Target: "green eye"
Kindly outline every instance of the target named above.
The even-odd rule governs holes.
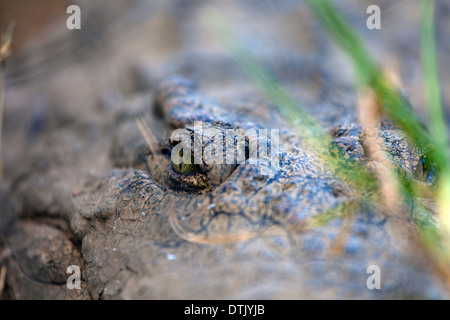
[[[196,168],[196,164],[194,164],[194,158],[195,157],[191,156],[190,163],[185,163],[183,157],[183,150],[180,150],[179,153],[179,157],[183,159],[182,160],[180,164],[177,164],[173,163],[172,166],[174,171],[178,173],[187,175],[188,174],[192,173]]]
[[[433,179],[434,178],[433,169],[430,159],[425,156],[421,158],[422,168],[423,171],[422,174],[426,181],[431,182]]]

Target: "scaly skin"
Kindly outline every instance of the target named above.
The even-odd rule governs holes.
[[[8,232],[7,242],[15,254],[9,262],[12,266],[8,279],[10,295],[20,298],[308,298],[312,297],[351,298],[428,296],[432,283],[417,258],[418,268],[411,267],[390,236],[387,228],[391,221],[376,210],[358,214],[341,254],[331,255],[334,240],[341,232],[341,219],[311,230],[299,227],[308,218],[353,202],[351,191],[342,192],[343,185],[324,167],[319,158],[306,148],[269,104],[257,101],[257,114],[237,115],[231,111],[234,107],[212,102],[201,95],[190,81],[181,77],[172,77],[162,83],[156,91],[153,106],[142,115],[153,129],[156,121],[170,129],[185,128],[194,136],[193,122],[201,119],[204,137],[211,137],[210,132],[222,132],[226,129],[280,128],[280,166],[273,176],[267,176],[267,158],[252,159],[248,154],[243,164],[200,164],[196,173],[184,175],[174,174],[169,152],[176,143],[166,134],[156,135],[156,152],[151,152],[133,119],[121,120],[112,141],[109,154],[113,170],[101,177],[92,178],[81,190],[74,190],[59,207],[58,217],[69,222],[59,230],[49,227],[39,230],[39,225],[22,219]],[[378,294],[365,288],[366,268],[371,264],[378,264],[383,271],[383,285],[387,288]],[[73,264],[81,266],[85,276],[81,290],[70,290],[65,287],[66,268]],[[338,128],[333,131],[336,145],[345,149],[344,137],[355,145],[362,141],[360,128],[352,125],[351,130]],[[401,153],[393,139],[387,139],[385,145],[395,154]],[[36,177],[22,184],[24,197],[31,191],[26,188]],[[407,156],[404,160],[416,163],[417,159]],[[195,186],[197,178],[208,183]],[[414,284],[404,277],[414,277]],[[26,239],[29,243],[20,243],[19,239]],[[388,137],[401,137],[396,133]]]
[[[197,24],[197,14],[207,2],[197,2],[184,11],[178,1],[147,2],[141,34],[128,24],[123,35],[92,39],[88,23],[72,35],[86,35],[76,39],[77,53],[93,42],[101,44],[91,60],[83,58],[74,66],[63,59],[64,68],[24,89],[8,88],[4,132],[5,177],[0,186],[0,265],[6,267],[6,284],[1,298],[56,299],[190,298],[224,299],[373,298],[438,298],[446,296],[434,271],[414,243],[413,223],[386,216],[384,208],[357,204],[356,194],[329,171],[269,102],[265,101],[252,83],[226,54],[219,53],[204,29]],[[334,138],[331,148],[367,165],[364,130],[359,127],[354,111],[354,96],[346,67],[336,63],[336,52],[310,14],[289,0],[272,9],[258,4],[218,2],[244,40],[281,82]],[[207,164],[204,158],[192,173],[182,174],[173,169],[169,155],[179,141],[170,137],[175,129],[185,129],[190,137],[196,137],[195,120],[201,120],[205,139],[202,152],[211,144],[211,136],[223,134],[226,142],[231,139],[228,129],[236,129],[246,151],[253,140],[250,129],[279,129],[280,150],[269,138],[269,151],[280,152],[280,167],[268,176],[267,156],[256,158],[244,151],[245,163]],[[378,135],[383,148],[391,154],[400,173],[428,183],[428,171],[420,172],[422,152],[407,142],[400,131],[381,124]],[[396,40],[378,48],[400,57],[405,83],[415,95],[417,66],[407,54],[414,52],[407,19],[388,32]],[[354,214],[311,228],[305,222],[327,210]],[[68,289],[65,282],[69,265],[78,265],[82,272],[81,289]],[[369,290],[366,285],[369,265],[378,265],[381,270],[381,290]],[[137,76],[132,79],[124,57],[127,51],[133,64],[137,55],[150,63],[133,70]],[[102,86],[102,78],[120,78],[128,94],[124,99],[110,94],[122,87],[116,83]],[[135,123],[140,118],[150,129],[154,143],[150,147]],[[107,26],[115,21],[107,16],[99,21]],[[110,28],[99,28],[93,20],[93,31],[103,32]],[[356,15],[365,14],[366,5],[362,4]],[[32,51],[52,53],[57,49]]]

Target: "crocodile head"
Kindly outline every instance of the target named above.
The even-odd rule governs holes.
[[[200,94],[193,82],[181,76],[173,76],[162,82],[148,98],[142,100],[139,111],[127,116],[116,117],[109,143],[104,147],[107,169],[103,175],[80,177],[81,188],[69,189],[58,187],[58,176],[41,186],[52,190],[59,217],[66,222],[65,227],[49,228],[45,233],[28,219],[20,219],[10,233],[8,242],[17,252],[16,285],[25,287],[52,287],[56,297],[132,298],[235,297],[303,297],[321,295],[326,288],[332,298],[343,289],[348,297],[358,297],[362,294],[371,295],[365,284],[366,268],[374,263],[393,271],[383,280],[387,283],[399,283],[397,274],[417,274],[401,258],[386,226],[389,220],[374,209],[354,207],[354,194],[330,172],[313,150],[306,147],[272,105],[264,100],[222,103]],[[43,177],[36,173],[19,184],[22,203],[43,201],[33,187]],[[362,134],[360,129],[348,130],[339,127],[334,130],[334,143],[342,149]],[[82,272],[83,289],[70,291],[66,286],[66,268],[72,265],[79,266]],[[312,226],[308,223],[313,217],[336,217],[326,224]],[[409,294],[415,290],[402,283],[401,288],[386,295]],[[347,213],[354,213],[366,210],[353,218],[341,218]],[[39,290],[27,291],[33,297],[39,297]],[[341,240],[344,228],[349,239]],[[23,238],[29,239],[29,245],[23,246]],[[188,150],[191,154],[188,158],[182,155]]]
[[[66,97],[55,100],[56,127],[28,138],[20,158],[20,166],[2,186],[0,200],[2,210],[0,248],[8,248],[12,254],[7,258],[6,295],[17,298],[210,298],[380,298],[434,297],[440,293],[432,283],[433,273],[427,268],[425,259],[415,250],[410,233],[399,233],[397,218],[385,216],[379,207],[358,205],[354,191],[334,175],[310,146],[306,145],[274,105],[266,101],[232,63],[212,54],[197,56],[188,54],[188,66],[182,68],[184,76],[161,77],[153,75],[159,85],[150,80],[149,91],[139,92],[135,87],[127,98],[113,97],[114,103],[90,103]],[[344,150],[349,159],[367,164],[364,133],[352,111],[353,93],[328,75],[322,60],[330,57],[317,54],[317,60],[293,59],[272,68],[275,72],[284,68],[281,78],[294,93],[300,93],[307,108],[333,136],[332,149]],[[388,151],[399,169],[410,177],[427,180],[430,172],[425,168],[419,173],[423,153],[411,145],[397,129],[381,125],[378,133],[384,151]],[[382,272],[382,291],[367,288],[368,268],[371,264],[379,266]],[[58,82],[64,83],[64,94],[81,84],[63,75],[55,75],[51,88],[58,88]],[[80,289],[67,286],[67,279],[76,268],[80,268]],[[266,66],[280,61],[270,55]],[[324,93],[324,87],[335,87],[340,90]],[[197,87],[189,77],[199,78]]]

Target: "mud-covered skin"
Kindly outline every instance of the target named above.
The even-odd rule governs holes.
[[[26,247],[34,253],[23,258],[18,250],[11,262],[26,266],[9,273],[10,294],[18,298],[287,298],[332,297],[336,298],[435,296],[429,276],[406,263],[385,228],[390,222],[376,211],[358,215],[341,255],[331,256],[334,240],[340,233],[340,219],[310,231],[301,226],[306,220],[327,210],[352,204],[352,194],[341,192],[342,186],[325,168],[313,152],[306,149],[268,103],[259,102],[257,118],[251,115],[235,117],[229,110],[234,107],[211,102],[194,88],[186,89],[187,79],[173,76],[156,89],[154,102],[141,118],[146,119],[155,114],[162,115],[161,123],[171,130],[178,128],[192,129],[193,122],[201,118],[204,132],[209,129],[276,128],[280,128],[280,166],[273,176],[267,175],[267,158],[247,159],[243,164],[203,166],[202,173],[209,179],[206,188],[179,187],[180,181],[173,181],[169,150],[172,146],[169,135],[157,139],[159,152],[153,153],[149,151],[134,119],[121,121],[110,146],[110,161],[115,168],[102,177],[93,178],[79,190],[72,190],[68,203],[59,205],[60,215],[70,226],[58,227],[64,231],[45,232],[45,228],[29,237],[22,230],[29,224],[17,224],[7,241],[13,249],[15,232],[35,243]],[[388,289],[378,294],[365,288],[366,267],[374,262],[387,271],[382,282]],[[65,267],[79,264],[86,276],[81,290],[70,290],[65,287]],[[20,282],[28,278],[26,286],[58,288],[52,296],[40,289],[24,290]],[[415,282],[406,281],[405,274],[414,278]],[[77,249],[77,244],[81,244],[81,257]],[[164,94],[169,86],[172,94]]]
[[[416,182],[431,185],[434,181],[434,175],[432,167],[427,158],[426,152],[415,146],[404,132],[395,127],[390,121],[385,120],[380,122],[374,133],[376,137],[376,144],[371,148],[375,148],[373,152],[383,152],[388,166],[398,175],[400,179],[414,179]],[[367,162],[374,156],[369,153],[370,148],[367,139],[367,132],[357,124],[338,126],[331,131],[333,141],[330,150],[332,154],[339,154],[346,158],[368,165],[371,170],[377,163]]]
[[[307,149],[271,104],[265,101],[228,55],[207,51],[208,46],[194,15],[169,11],[174,17],[159,25],[152,7],[144,16],[145,21],[157,21],[136,42],[148,43],[151,52],[159,52],[137,73],[146,75],[130,82],[130,72],[119,68],[126,65],[112,53],[131,47],[133,64],[139,49],[122,40],[135,39],[127,29],[123,38],[111,37],[121,45],[95,56],[111,58],[111,64],[102,69],[88,63],[91,79],[79,78],[78,68],[66,69],[49,84],[29,93],[32,98],[45,91],[52,103],[47,116],[56,124],[46,122],[41,131],[23,138],[23,151],[5,158],[5,177],[0,190],[1,220],[0,255],[11,250],[0,263],[7,268],[4,298],[65,299],[179,298],[200,299],[395,298],[446,298],[437,277],[415,244],[410,221],[396,221],[397,217],[387,218],[382,211],[370,206],[357,207],[350,190],[327,171],[311,150]],[[291,2],[283,10],[290,17],[271,20],[272,12],[256,5],[236,10],[246,15],[232,20],[236,29],[241,21],[263,22],[264,28],[241,34],[257,54],[259,49],[268,48],[260,58],[328,131],[340,125],[357,127],[354,111],[354,94],[344,80],[346,68],[336,67],[333,51],[325,45],[313,24],[293,25],[291,33],[276,33],[292,23],[307,21],[307,15],[297,15]],[[218,133],[228,129],[280,129],[280,167],[273,177],[267,176],[265,157],[251,164],[251,157],[241,164],[203,166],[199,172],[206,181],[205,187],[191,188],[201,180],[194,175],[175,175],[171,169],[170,154],[177,142],[170,139],[174,129],[183,128],[194,135],[194,120],[202,120],[204,128]],[[5,146],[14,146],[13,120],[28,115],[19,107],[32,105],[34,100],[14,99],[25,92],[10,90],[7,95]],[[335,138],[334,143],[348,150],[351,158],[367,160],[358,128],[352,134]],[[126,97],[109,96],[121,86],[97,87],[96,74],[110,77],[110,70],[119,70],[117,77],[130,83]],[[304,222],[328,209],[336,209],[336,213],[355,211],[355,215],[310,228]],[[416,151],[410,146],[398,148],[388,143],[381,144],[406,161],[403,168],[413,168],[417,160]],[[79,264],[82,274],[81,289],[69,290],[64,282],[66,267]],[[382,273],[382,290],[369,290],[366,285],[369,265],[378,265]],[[156,139],[156,152],[151,152],[136,124],[136,119],[143,119]],[[183,42],[168,49],[155,35],[166,34],[169,26],[180,27],[175,38]],[[278,54],[292,38],[288,34],[308,34],[308,40],[302,39],[287,48],[293,59]],[[84,101],[83,81],[94,88],[94,101]],[[390,142],[401,141],[401,134],[381,130]],[[164,75],[178,73],[188,76],[175,80]],[[113,99],[113,104],[103,103],[104,96]],[[29,123],[39,123],[39,117],[32,116]],[[272,35],[281,42],[266,42]],[[402,59],[409,67],[415,64]],[[199,81],[196,88],[191,78]],[[261,40],[261,48],[253,39]],[[397,29],[383,28],[391,33]]]
[[[9,271],[14,277],[10,279],[8,285],[15,289],[14,298],[19,299],[37,298],[56,299],[88,299],[89,296],[86,290],[86,286],[84,270],[84,263],[79,248],[73,245],[69,238],[59,230],[50,226],[28,222],[20,222],[15,226],[14,230],[9,236],[8,241],[9,247],[13,254],[14,259],[8,264]],[[79,266],[83,269],[81,269],[80,286],[79,290],[67,290],[66,284],[68,277],[71,273],[67,273],[67,268],[72,265]]]

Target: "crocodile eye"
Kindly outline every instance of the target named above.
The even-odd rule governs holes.
[[[201,170],[199,165],[194,164],[194,157],[191,153],[191,157],[187,159],[186,155],[183,154],[183,149],[180,149],[173,157],[173,161],[168,164],[166,171],[168,175],[168,179],[167,181],[171,188],[176,190],[183,191],[198,191],[204,189],[208,187],[208,180],[206,174]]]
[[[187,175],[192,173],[197,167],[197,166],[194,162],[194,158],[191,154],[191,158],[190,161],[185,161],[185,160],[183,156],[183,150],[180,150],[178,154],[178,158],[182,161],[176,161],[180,163],[172,163],[172,167],[175,172],[181,174]]]
[[[216,124],[204,123],[199,131],[196,127],[189,126],[185,129],[173,134],[169,141],[172,146],[171,157],[172,161],[168,165],[166,170],[167,176],[167,184],[173,189],[184,191],[199,191],[203,189],[209,190],[219,185],[226,180],[240,163],[244,163],[249,158],[249,144],[248,139],[242,132],[235,129],[231,129],[223,123]]]
[[[416,169],[415,175],[420,179],[426,181],[424,182],[433,183],[435,179],[435,174],[430,159],[427,155],[423,155],[420,160],[420,162]]]

